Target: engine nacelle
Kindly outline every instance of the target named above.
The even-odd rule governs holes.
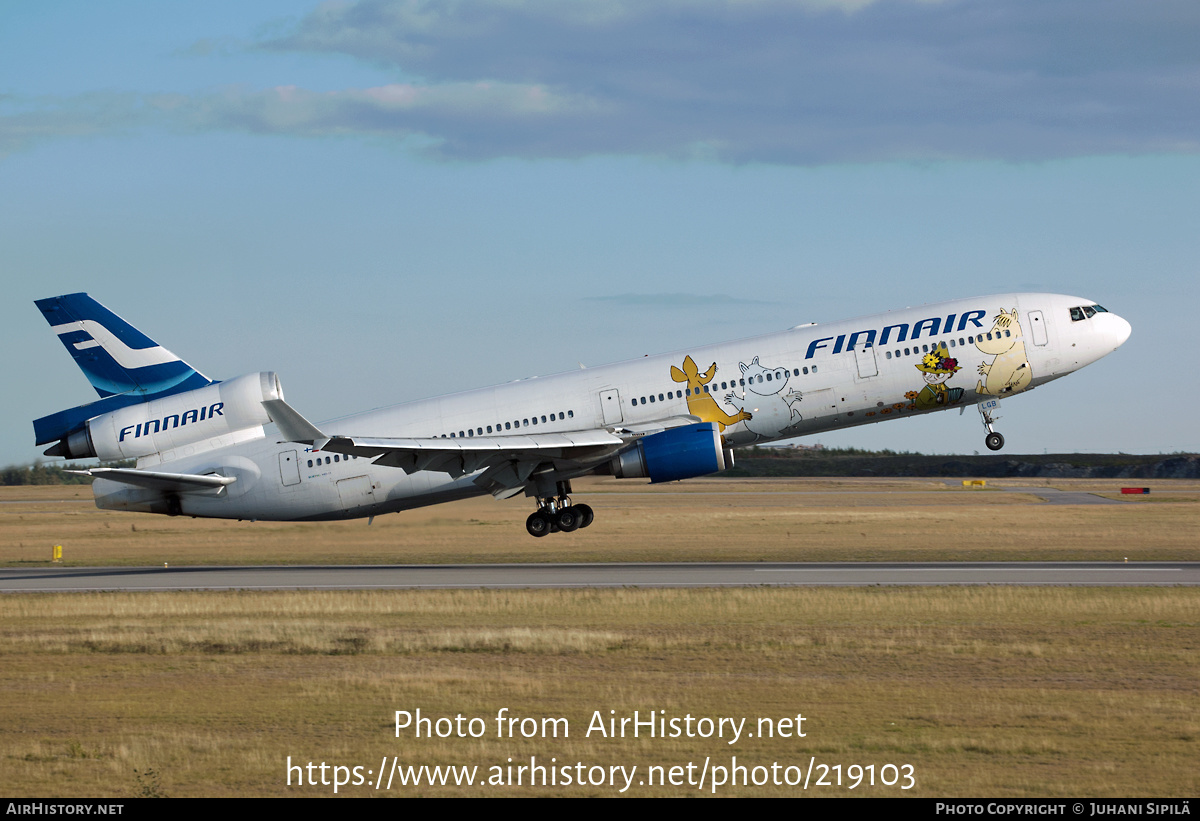
[[[723,448],[718,425],[714,423],[700,423],[667,430],[638,440],[635,447],[618,454],[611,462],[612,474],[618,478],[650,478],[652,484],[696,477],[724,470],[732,464]]]
[[[283,392],[275,372],[260,372],[217,383],[195,390],[127,407],[89,419],[83,428],[74,432],[56,448],[59,455],[75,458],[97,457],[109,461],[143,457],[265,425],[272,420],[261,403],[266,399],[283,399]]]

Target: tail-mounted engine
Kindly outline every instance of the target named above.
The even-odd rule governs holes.
[[[97,457],[109,461],[138,458],[225,436],[264,425],[272,421],[262,404],[263,400],[284,398],[281,386],[275,372],[260,372],[213,384],[199,389],[129,406],[91,418],[48,451],[47,455],[81,458]]]

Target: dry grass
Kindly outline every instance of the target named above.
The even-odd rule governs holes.
[[[377,767],[384,754],[412,763],[493,765],[524,760],[667,766],[737,757],[740,763],[913,764],[922,796],[1191,796],[1200,791],[1195,765],[1200,709],[1196,589],[966,588],[281,592],[9,595],[0,599],[0,783],[11,796],[328,795],[330,787],[287,787],[285,759]],[[53,544],[63,544],[68,564],[311,563],[691,560],[1200,559],[1200,485],[1152,482],[1153,494],[1113,506],[1050,506],[1024,494],[976,491],[925,480],[711,480],[664,486],[596,480],[576,487],[599,515],[588,531],[533,540],[522,531],[528,503],[476,500],[357,522],[294,525],[190,520],[96,511],[87,488],[13,488],[0,492],[0,564],[45,564]],[[583,734],[593,711],[663,710],[678,716],[808,717],[806,739],[588,739]],[[431,716],[565,716],[572,725],[568,739],[495,739],[433,739],[394,738],[393,711],[419,709]],[[394,790],[392,794],[519,794],[517,789],[450,788]],[[536,789],[529,794],[613,795],[612,788]],[[1054,487],[1109,492],[1120,483],[1065,482]],[[794,794],[796,790],[738,786],[721,794]],[[687,795],[695,788],[635,788],[634,795]]]
[[[369,527],[365,520],[302,524],[201,520],[97,511],[86,488],[10,488],[0,496],[0,565],[25,566],[47,562],[53,545],[62,544],[68,565],[410,563],[562,561],[1101,560],[1200,560],[1200,493],[1195,482],[1155,482],[1153,494],[1119,505],[1089,506],[1047,505],[1031,495],[993,490],[970,490],[932,480],[779,479],[697,480],[663,486],[595,479],[577,483],[576,499],[588,501],[597,511],[597,523],[585,531],[533,540],[524,533],[523,522],[531,508],[527,501],[478,499],[380,517]],[[1053,484],[1064,489],[1119,489],[1120,482],[1064,480]]]
[[[14,595],[0,598],[0,683],[6,719],[0,726],[0,770],[8,795],[131,795],[147,789],[146,769],[156,772],[155,786],[168,795],[326,795],[330,787],[286,787],[285,758],[376,767],[385,754],[413,763],[490,765],[529,759],[646,766],[725,761],[736,754],[740,762],[912,763],[923,796],[1191,796],[1198,791],[1195,751],[1200,732],[1198,593],[1191,589],[968,588],[460,591]],[[744,738],[733,747],[717,739],[607,739],[582,736],[594,710],[702,716],[807,717],[805,739]],[[481,716],[489,721],[487,738],[395,739],[393,712],[419,708],[426,716]],[[569,718],[572,734],[566,739],[496,739],[492,719],[502,706],[517,716]],[[517,789],[446,788],[394,791],[399,794],[517,794]],[[531,794],[612,795],[611,788],[535,789]],[[738,786],[721,794],[791,794],[796,790]],[[690,794],[695,788],[633,788],[636,795]]]

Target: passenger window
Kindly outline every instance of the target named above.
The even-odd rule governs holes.
[[[313,462],[310,458],[308,461],[307,459],[307,465],[309,468],[313,467]]]
[[[487,433],[490,434],[493,432],[492,426],[490,425],[488,425],[486,431],[487,429]]]
[[[340,462],[340,455],[335,455],[334,458],[334,462]]]
[[[803,373],[806,375],[808,374],[809,370],[807,366],[806,365],[803,369]]]
[[[798,377],[799,375],[800,377],[800,369],[796,368],[794,369],[793,370],[793,375]]]
[[[768,382],[772,381],[772,375],[773,374],[770,373],[766,374],[766,381]],[[761,375],[760,377],[760,382],[761,380]]]
[[[889,360],[892,358],[892,354],[891,351],[887,351],[886,354],[886,359],[890,359]]]
[[[331,463],[331,460],[329,456],[325,457],[325,464],[327,464],[327,465]]]
[[[506,422],[504,426],[506,431],[507,430],[511,429],[511,423],[507,422]]]
[[[524,419],[523,422],[523,426],[529,426],[529,421],[528,419]]]
[[[470,437],[474,437],[474,433],[473,429],[468,429],[467,433],[469,438]]]
[[[573,418],[574,415],[573,410],[569,410],[568,413],[568,417]]]
[[[547,419],[545,415],[541,415],[541,420],[543,424],[546,423]]]

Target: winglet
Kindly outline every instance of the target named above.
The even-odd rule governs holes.
[[[289,441],[311,445],[314,449],[319,450],[330,441],[330,437],[322,432],[282,399],[269,399],[262,402],[272,420],[278,427],[282,435]]]

